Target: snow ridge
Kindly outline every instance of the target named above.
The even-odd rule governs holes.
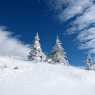
[[[7,57],[0,57],[0,95],[95,95],[95,89],[94,91],[95,85],[95,72],[93,71],[84,70],[80,69],[70,66],[65,66],[61,64],[55,64],[57,65],[42,63],[34,63],[30,61],[27,61],[19,60]]]

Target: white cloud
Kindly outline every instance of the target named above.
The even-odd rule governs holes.
[[[92,0],[51,0],[55,2],[52,3],[56,6],[54,6],[55,10],[60,10],[60,12],[58,12],[58,17],[59,15],[60,20],[67,20],[71,18],[76,15],[83,13],[84,9],[89,7],[93,5],[93,4]],[[64,6],[67,6],[64,10],[63,9]]]
[[[6,29],[0,28],[0,56],[5,56],[16,57],[20,57],[25,58],[27,54],[28,48],[29,47],[25,45],[20,41],[16,38],[12,38],[11,36],[11,32],[4,30]]]
[[[76,31],[80,31],[80,32],[77,38],[80,42],[80,49],[88,49],[89,51],[94,53],[95,55],[95,28],[92,26],[90,25],[95,24],[95,0],[52,0],[54,3],[54,7],[53,7],[57,12],[58,10],[57,15],[57,16],[61,22],[68,21],[68,20],[74,18],[72,17],[76,17],[75,19],[70,22],[71,27],[66,30],[71,32],[71,33]],[[66,6],[65,8],[63,7]]]
[[[80,42],[81,43],[80,48],[81,49],[88,49],[90,52],[95,54],[95,28],[91,28],[84,31],[81,31],[77,38]]]
[[[84,14],[80,16],[74,21],[73,26],[77,24],[79,29],[79,30],[84,29],[84,28],[89,26],[90,24],[95,23],[95,5],[90,7],[83,13]]]

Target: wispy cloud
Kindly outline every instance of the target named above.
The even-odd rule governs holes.
[[[80,31],[82,32],[78,35],[77,39],[80,41],[81,45],[79,47],[80,49],[84,49],[84,50],[88,49],[90,53],[91,53],[95,54],[95,28],[91,28],[86,30],[85,28],[85,31]]]
[[[95,0],[51,0],[51,4],[53,5],[54,10],[56,10],[56,14],[59,19],[61,22],[65,22],[69,20],[71,20],[69,24],[70,24],[70,27],[66,30],[72,32],[78,31],[80,32],[77,38],[80,42],[80,49],[88,49],[89,51],[94,53],[95,55]]]
[[[25,58],[27,55],[28,48],[29,49],[27,45],[25,45],[20,41],[16,38],[12,38],[11,36],[11,32],[5,30],[4,28],[0,27],[0,56],[7,56],[14,57],[18,57],[22,58],[20,57]]]
[[[88,8],[89,8],[94,5],[93,0],[51,0],[53,5],[55,6],[53,6],[56,11],[60,11],[56,13],[59,13],[57,14],[61,21],[63,21],[61,20],[65,21],[77,15],[79,15],[83,13],[84,13],[84,11]]]

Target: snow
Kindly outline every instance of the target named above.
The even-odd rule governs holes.
[[[26,61],[18,59],[15,59],[7,57],[0,57],[0,95],[95,95],[95,72],[93,71],[89,71],[85,70],[70,66],[57,65],[44,63],[38,62],[38,63],[36,62]],[[19,68],[16,68],[17,67]]]

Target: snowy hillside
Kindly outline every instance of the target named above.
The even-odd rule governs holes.
[[[0,57],[0,95],[95,95],[95,72],[93,71],[89,71],[78,69],[77,69],[74,67],[68,67],[61,65],[53,65],[42,63],[34,63],[26,61],[18,60],[11,58],[6,58]]]

